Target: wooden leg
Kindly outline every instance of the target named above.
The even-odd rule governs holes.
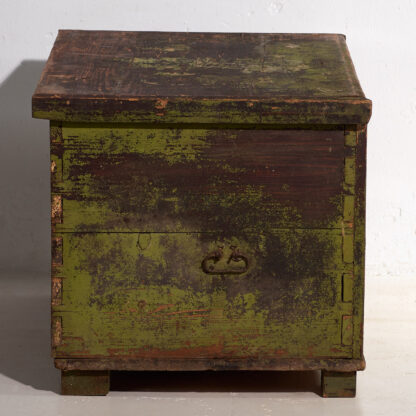
[[[339,372],[327,371],[323,370],[322,373],[321,383],[322,387],[322,397],[355,397],[356,393],[356,372]]]
[[[109,371],[85,371],[81,370],[71,371],[67,371],[61,370],[61,395],[105,395],[109,392],[110,378]]]

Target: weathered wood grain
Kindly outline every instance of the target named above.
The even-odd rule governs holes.
[[[356,133],[357,146],[356,151],[355,178],[356,178],[355,193],[355,204],[354,208],[355,212],[354,231],[354,255],[353,308],[353,353],[355,359],[363,356],[364,334],[364,300],[365,278],[365,256],[366,234],[365,228],[366,214],[366,163],[367,141],[367,130],[366,126],[361,126]]]
[[[291,123],[352,124],[367,123],[371,113],[371,101],[365,98],[355,73],[343,35],[183,33],[88,31],[60,31],[33,98],[33,117],[55,120],[86,121],[212,123]]]
[[[353,198],[354,176],[345,171],[345,159],[354,159],[353,148],[345,146],[344,130],[263,130],[196,128],[146,128],[135,125],[90,125],[65,123],[62,127],[62,143],[52,143],[52,154],[62,168],[62,175],[53,177],[52,188],[55,213],[53,227],[55,231],[114,231],[205,232],[222,230],[224,234],[253,230],[258,232],[278,228],[342,228],[345,215],[350,222],[353,217]],[[57,205],[64,210],[57,213]]]
[[[138,233],[62,233],[64,261],[59,271],[64,277],[61,304],[53,306],[53,316],[62,318],[62,341],[54,350],[54,357],[192,358],[293,357],[351,357],[352,347],[341,343],[342,316],[351,314],[352,304],[342,302],[342,274],[352,269],[342,261],[341,230],[293,230],[290,234],[283,230],[273,234],[255,235],[245,239],[235,238],[223,239],[211,234],[171,233],[152,233],[147,247],[140,247]],[[230,274],[225,271],[217,274],[206,274],[200,267],[206,255],[216,250],[224,251],[224,261],[220,269],[231,267],[226,260],[233,248],[248,259],[248,271],[238,274]]]
[[[256,357],[258,358],[196,359],[151,358],[131,359],[105,358],[103,359],[90,359],[86,358],[78,359],[71,358],[65,359],[55,359],[54,361],[56,368],[64,370],[108,370],[131,371],[202,371],[206,370],[221,371],[249,370],[260,371],[302,371],[315,370],[342,371],[349,372],[363,370],[365,369],[365,360],[346,359],[338,358],[334,359],[300,358],[272,358]]]
[[[348,340],[343,322],[345,317],[352,318],[352,304],[343,300],[343,276],[353,274],[354,242],[355,160],[356,132],[339,130],[277,130],[148,128],[136,125],[88,125],[71,123],[58,127],[60,140],[52,140],[53,159],[62,161],[62,178],[52,178],[53,192],[64,196],[62,223],[53,225],[77,234],[61,234],[65,264],[54,272],[65,277],[63,305],[54,308],[54,316],[63,317],[62,345],[55,349],[55,357],[122,357],[126,358],[189,357],[200,359],[269,356],[301,357],[312,354],[319,357],[352,357],[352,326],[348,325]],[[131,305],[145,305],[152,299],[152,309],[168,309],[143,320],[144,310]],[[250,307],[250,317],[233,312],[236,297]],[[95,334],[112,333],[111,339],[105,336],[91,337],[91,327]],[[128,234],[103,234],[121,230]],[[105,321],[101,319],[102,310],[107,310]],[[163,299],[167,290],[171,299]],[[150,228],[140,228],[140,221]],[[87,321],[88,331],[81,329]],[[324,228],[313,230],[318,224]],[[144,339],[136,339],[139,332]]]

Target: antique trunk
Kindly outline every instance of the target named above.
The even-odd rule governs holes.
[[[371,115],[371,103],[362,92],[342,34],[254,34],[81,31],[60,31],[33,98],[33,117],[50,119],[52,208],[52,352],[56,367],[62,371],[62,394],[107,394],[110,370],[322,370],[323,396],[354,396],[357,370],[364,370],[363,333],[366,126]]]

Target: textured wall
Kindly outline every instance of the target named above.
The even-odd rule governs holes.
[[[45,271],[49,269],[48,136],[47,121],[31,120],[30,99],[57,32],[58,28],[83,29],[278,32],[315,32],[344,33],[366,95],[373,100],[373,117],[369,126],[368,167],[368,190],[367,267],[371,274],[409,275],[416,272],[416,174],[415,164],[416,138],[414,131],[416,111],[416,85],[414,78],[416,63],[416,50],[413,45],[416,34],[416,0],[403,0],[396,2],[377,0],[314,0],[184,0],[180,1],[96,0],[49,1],[43,0],[3,0],[1,5],[0,30],[0,269],[20,271],[28,270]]]

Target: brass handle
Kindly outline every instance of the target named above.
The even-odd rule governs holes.
[[[208,254],[203,260],[201,265],[204,272],[208,274],[240,274],[245,273],[248,269],[249,265],[249,261],[246,255],[240,252],[236,246],[230,246],[231,252],[226,260],[226,258],[224,255],[223,247],[219,247],[218,249]]]

